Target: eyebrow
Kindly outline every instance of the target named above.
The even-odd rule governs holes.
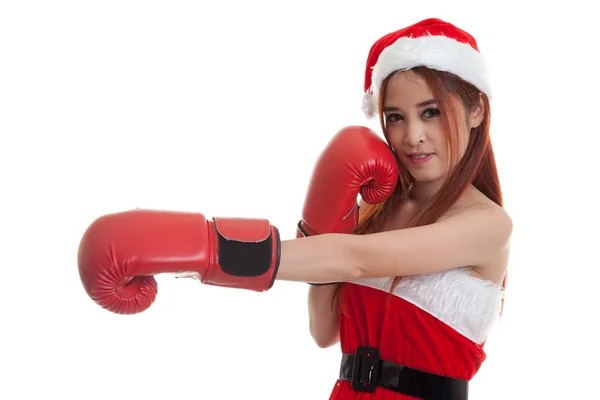
[[[417,108],[419,108],[434,104],[437,102],[433,99],[429,99],[429,100],[424,101],[417,104],[416,105]],[[399,110],[399,108],[394,106],[384,106],[383,109],[384,112],[397,111]]]

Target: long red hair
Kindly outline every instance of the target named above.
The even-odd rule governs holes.
[[[411,69],[424,79],[433,93],[434,99],[440,109],[440,118],[447,134],[447,141],[452,168],[447,179],[439,191],[420,211],[411,221],[410,226],[421,226],[434,223],[454,204],[471,184],[499,206],[503,206],[502,194],[492,145],[489,132],[491,115],[489,99],[474,86],[453,74],[421,67]],[[361,215],[355,234],[364,234],[376,232],[402,199],[406,197],[414,179],[398,160],[399,172],[399,181],[392,195],[383,203],[368,206]],[[471,131],[467,148],[462,158],[458,159],[460,118],[468,118],[464,111],[470,112],[480,105],[480,99],[483,99],[484,113],[482,123]],[[379,98],[379,118],[382,130],[387,139],[384,115],[382,111],[388,82],[393,73],[383,81]],[[391,292],[397,286],[402,277],[394,277]],[[506,275],[501,286],[505,288],[507,279]]]

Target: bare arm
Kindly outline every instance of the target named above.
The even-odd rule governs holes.
[[[282,280],[319,283],[336,282],[343,282],[361,278],[389,277],[431,273],[466,266],[476,266],[483,269],[488,267],[501,253],[506,251],[512,231],[512,222],[502,208],[481,207],[469,210],[430,225],[393,231],[364,235],[327,234],[299,239],[282,241],[281,259],[277,279]]]
[[[334,345],[339,342],[339,317],[338,313],[339,305],[339,297],[334,297],[337,289],[341,284],[333,284],[325,286],[310,286],[308,297],[309,323],[309,329],[312,337],[318,347],[326,348]]]
[[[334,345],[339,342],[339,297],[335,295],[341,285],[336,283],[324,286],[310,286],[308,296],[309,328],[312,338],[319,347],[326,348]],[[359,205],[359,216],[366,208],[366,203],[360,198]]]

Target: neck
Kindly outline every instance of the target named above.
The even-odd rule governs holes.
[[[443,185],[444,181],[440,179],[435,181],[429,182],[415,182],[410,192],[409,197],[414,204],[418,206],[422,206],[433,198],[439,191]]]

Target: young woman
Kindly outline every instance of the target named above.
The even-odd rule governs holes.
[[[360,127],[349,127],[336,136],[318,163],[299,229],[305,237],[281,241],[277,229],[264,219],[218,218],[208,220],[200,213],[136,210],[104,216],[93,222],[81,240],[78,256],[79,274],[88,295],[101,306],[119,314],[145,311],[155,299],[157,288],[153,275],[161,273],[190,273],[206,284],[260,291],[268,290],[277,279],[313,283],[309,295],[310,330],[318,346],[327,347],[340,342],[342,354],[340,373],[330,399],[468,399],[468,383],[485,360],[484,342],[502,308],[512,223],[504,208],[489,134],[490,118],[489,88],[484,64],[473,37],[458,28],[439,19],[428,19],[383,37],[373,45],[367,63],[365,86],[365,108],[369,115],[378,114],[386,142]],[[364,200],[359,211],[356,201],[359,190]]]
[[[489,134],[490,118],[489,90],[483,63],[474,39],[464,31],[438,19],[429,19],[383,37],[373,45],[367,65],[366,108],[371,115],[377,110],[383,132],[398,161],[400,180],[393,194],[382,204],[372,206],[362,203],[360,221],[355,233],[364,237],[348,237],[350,253],[340,251],[336,259],[345,265],[359,264],[359,278],[347,283],[310,287],[309,292],[310,331],[318,346],[329,347],[340,341],[343,355],[340,376],[330,399],[368,398],[373,399],[467,399],[467,383],[477,372],[486,356],[483,349],[487,333],[501,311],[512,223],[502,205],[502,196]],[[379,387],[371,397],[361,397],[352,383],[352,370],[363,368],[364,386],[369,387],[368,373],[379,369]],[[322,261],[328,259],[317,252],[307,265],[325,268]],[[289,257],[295,244],[301,252],[301,243],[289,243],[284,249]],[[339,240],[331,238],[331,246],[340,249]],[[342,254],[352,254],[344,262]],[[383,379],[381,367],[388,371]],[[378,355],[384,364],[371,357]]]

